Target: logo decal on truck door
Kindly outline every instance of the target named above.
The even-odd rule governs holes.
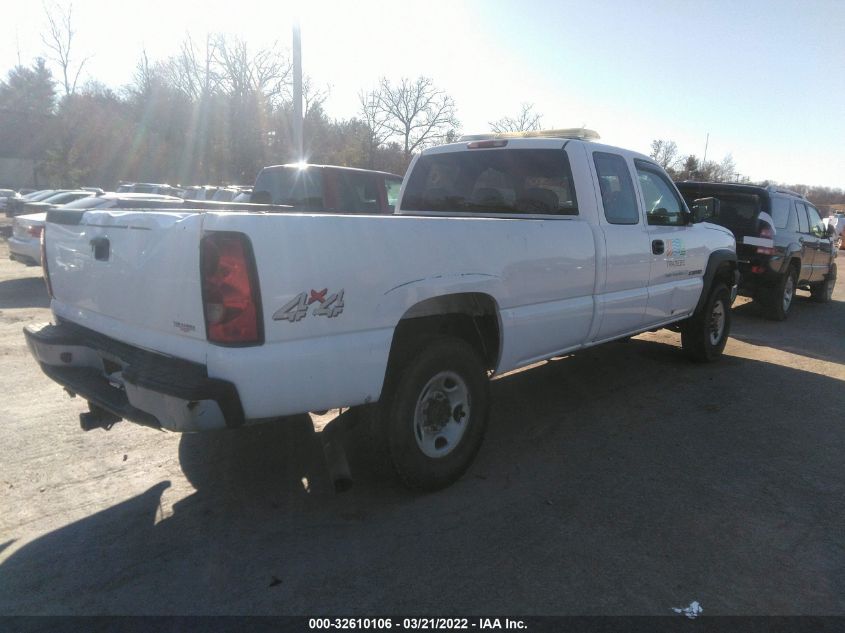
[[[686,252],[684,241],[681,239],[671,239],[666,241],[666,245],[665,256],[668,268],[683,267],[687,264],[685,260]]]
[[[311,312],[312,316],[325,316],[329,318],[337,317],[343,312],[344,306],[343,298],[345,289],[333,294],[328,295],[328,288],[319,291],[312,289],[308,292],[302,292],[273,314],[273,320],[286,320],[292,323],[298,322],[307,316],[311,305],[317,304]]]

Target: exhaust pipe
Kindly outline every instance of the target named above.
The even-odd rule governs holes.
[[[90,431],[94,429],[101,428],[106,430],[110,430],[114,424],[122,420],[122,418],[96,405],[89,402],[89,411],[79,415],[80,425],[83,431]]]

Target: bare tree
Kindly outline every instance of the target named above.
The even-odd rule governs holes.
[[[178,54],[167,61],[163,68],[167,83],[183,93],[195,102],[206,96],[213,94],[221,80],[215,67],[216,44],[212,36],[207,36],[204,47],[196,44],[188,33],[180,46],[180,50]]]
[[[653,159],[665,169],[672,170],[679,166],[683,159],[678,156],[678,151],[677,144],[673,141],[667,141],[660,139],[652,140],[650,156]]]
[[[374,163],[376,150],[386,142],[393,132],[387,127],[387,115],[381,107],[378,92],[359,92],[360,113],[367,130],[367,160],[371,169]]]
[[[47,33],[42,34],[42,41],[50,52],[48,58],[60,66],[62,77],[62,83],[66,95],[74,94],[80,73],[90,56],[85,58],[73,69],[72,49],[76,32],[73,28],[72,19],[73,4],[68,4],[66,9],[57,4],[48,5],[44,3],[43,7],[48,23]]]
[[[278,104],[286,92],[291,71],[291,62],[278,48],[277,42],[268,48],[260,49],[254,53],[250,51],[246,41],[236,37],[231,38],[219,33],[214,38],[213,58],[218,68],[221,89],[233,96],[242,96],[252,93],[259,93],[271,104]]]
[[[454,100],[443,91],[436,87],[431,79],[421,76],[414,80],[403,78],[395,86],[388,80],[383,78],[376,90],[363,98],[362,103],[372,104],[385,129],[389,134],[387,138],[399,137],[406,158],[416,151],[443,139],[451,129],[458,126]]]
[[[515,117],[504,117],[495,121],[489,122],[492,131],[497,133],[535,131],[540,129],[542,116],[541,114],[534,112],[534,103],[523,103],[519,114]]]

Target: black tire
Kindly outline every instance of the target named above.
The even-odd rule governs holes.
[[[426,346],[392,371],[397,373],[388,376],[386,392],[381,399],[378,415],[392,465],[402,482],[411,489],[431,491],[443,488],[460,478],[472,462],[482,443],[488,417],[489,399],[489,381],[483,363],[474,349],[462,339],[446,337],[430,340]],[[466,396],[453,398],[455,390]]]
[[[794,301],[797,288],[797,272],[794,266],[790,266],[787,273],[780,278],[774,286],[762,290],[761,294],[765,316],[771,320],[782,321],[788,317],[789,311]]]
[[[811,285],[811,296],[814,301],[820,303],[827,303],[831,301],[834,288],[836,284],[837,274],[837,269],[836,264],[832,264],[830,271],[823,282]]]
[[[729,336],[731,320],[731,311],[730,307],[731,295],[727,287],[721,283],[717,283],[712,288],[703,309],[700,314],[690,317],[683,325],[681,331],[682,348],[687,356],[692,360],[698,362],[711,362],[717,360],[722,354]]]

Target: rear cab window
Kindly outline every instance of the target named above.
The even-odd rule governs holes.
[[[338,197],[336,209],[330,207],[328,210],[353,213],[378,213],[381,208],[380,200],[379,179],[376,174],[349,170],[331,170],[336,182]]]
[[[453,214],[573,216],[579,213],[568,156],[563,149],[496,149],[428,154],[419,158],[409,177],[403,198],[403,211],[441,212]]]
[[[262,192],[266,192],[270,204],[285,205],[291,205],[295,210],[318,211],[324,211],[325,207],[323,195],[323,177],[322,170],[318,168],[283,168],[264,169],[259,175],[254,186],[253,200],[266,197]]]

